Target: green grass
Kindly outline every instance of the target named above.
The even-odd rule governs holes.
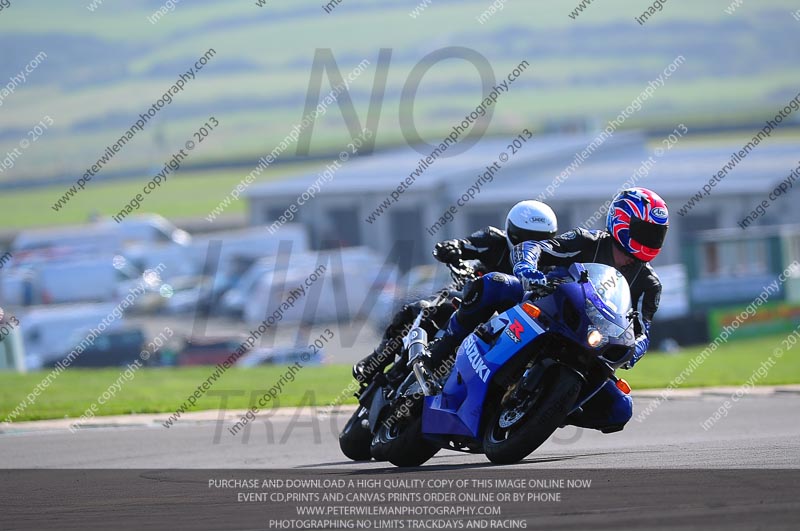
[[[97,416],[137,413],[173,412],[214,370],[210,367],[188,367],[156,369],[143,368],[136,371],[133,380],[122,384],[122,389],[103,405],[98,405]],[[117,369],[83,370],[75,369],[61,374],[17,420],[32,420],[81,416],[120,376],[121,371]],[[280,397],[280,406],[300,405],[305,397],[307,403],[326,404],[340,393],[350,383],[350,367],[338,366],[307,366],[295,375],[295,381],[286,386]],[[250,368],[248,369],[229,369],[210,390],[228,394],[227,409],[244,409],[249,407],[267,390],[275,384],[286,371],[284,366]],[[5,419],[45,376],[44,371],[25,375],[0,374],[0,422]],[[222,397],[205,394],[192,410],[220,409]],[[306,396],[310,389],[314,394]]]
[[[71,199],[67,206],[56,213],[51,207],[62,195],[69,186],[65,184],[12,193],[0,194],[0,225],[7,229],[20,229],[30,227],[79,223],[85,223],[91,214],[112,215],[122,210],[132,197],[139,193],[152,176],[143,177],[137,179],[104,183],[89,183],[85,189]],[[206,217],[253,169],[243,168],[239,170],[184,172],[169,180],[158,189],[145,197],[139,212],[155,212],[171,219],[190,217]],[[324,163],[303,163],[267,168],[253,184],[260,183],[325,166]],[[245,212],[247,204],[245,197],[228,205],[225,215]]]
[[[364,58],[372,64],[350,87],[360,120],[365,118],[376,73],[379,48],[393,49],[377,141],[380,147],[396,138],[399,95],[413,66],[432,51],[445,46],[469,46],[487,57],[498,79],[525,58],[532,66],[498,105],[490,133],[517,133],[521,122],[534,129],[552,120],[578,117],[601,121],[614,117],[680,52],[688,61],[627,126],[667,126],[681,121],[691,128],[695,117],[714,123],[769,116],[796,91],[796,59],[789,45],[796,29],[794,0],[763,0],[746,4],[733,17],[723,12],[731,0],[708,0],[702,9],[691,3],[670,4],[642,28],[632,18],[642,10],[625,0],[606,0],[589,8],[575,21],[567,16],[577,2],[530,7],[522,2],[509,2],[484,25],[474,19],[490,6],[487,0],[434,3],[413,21],[408,15],[414,4],[351,0],[328,16],[318,4],[274,3],[259,9],[253,2],[221,3],[182,3],[155,25],[146,22],[155,5],[107,1],[91,13],[81,4],[44,0],[33,3],[20,3],[0,16],[0,33],[21,43],[11,51],[9,74],[40,51],[50,52],[46,61],[2,106],[5,134],[0,136],[0,154],[14,148],[42,115],[50,115],[55,123],[1,179],[39,179],[62,173],[81,174],[164,90],[210,46],[219,54],[153,123],[113,159],[107,171],[160,165],[166,152],[180,146],[212,113],[223,125],[194,157],[210,159],[252,158],[270,151],[301,117],[316,48],[330,49],[344,75]],[[474,106],[479,83],[475,67],[466,61],[448,60],[426,72],[415,101],[415,122],[422,135],[430,138]],[[315,126],[311,149],[314,154],[344,145],[346,128],[336,107]]]
[[[776,335],[762,338],[737,341],[722,345],[691,373],[679,387],[738,386],[748,381],[757,369],[772,356],[774,349],[782,346],[781,341],[785,335]],[[620,371],[620,375],[626,379],[634,389],[663,388],[669,386],[670,382],[689,366],[691,360],[697,356],[706,346],[702,346],[685,349],[676,354],[650,353],[631,371]],[[768,374],[754,383],[760,385],[800,384],[800,347],[795,347],[776,360],[775,364]]]
[[[174,411],[212,371],[207,366],[175,369],[140,369],[133,380],[125,384],[117,395],[99,408],[97,415],[168,412]],[[103,370],[70,370],[58,377],[31,407],[26,409],[16,420],[31,420],[80,416],[120,376],[117,369]],[[781,343],[782,335],[722,345],[678,387],[739,386],[746,382]],[[344,365],[309,366],[297,373],[295,381],[286,386],[280,398],[280,406],[305,405],[325,405],[340,396],[350,382],[350,367]],[[227,409],[244,409],[250,407],[261,394],[275,383],[285,371],[284,366],[229,370],[211,390],[215,392],[227,392]],[[634,389],[664,388],[687,367],[689,363],[705,346],[688,348],[677,354],[650,353],[633,371],[621,372]],[[20,374],[0,373],[0,422],[7,416],[47,373]],[[800,346],[785,353],[765,377],[753,382],[758,385],[800,384]],[[193,411],[221,408],[221,396],[206,396],[199,399]],[[353,397],[344,392],[343,404],[356,403]]]

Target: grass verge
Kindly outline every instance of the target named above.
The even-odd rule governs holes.
[[[140,369],[133,380],[123,384],[114,397],[99,406],[97,415],[173,412],[211,373],[209,366],[167,369]],[[116,369],[76,370],[64,372],[29,406],[15,420],[20,421],[81,416],[116,380],[121,372]],[[783,335],[724,344],[691,373],[679,387],[738,386],[748,381],[781,343]],[[247,409],[285,373],[284,366],[265,366],[251,369],[233,369],[225,373],[208,394],[199,399],[193,411],[221,408],[225,396],[227,409]],[[350,367],[343,365],[307,366],[296,374],[296,380],[286,386],[280,397],[279,406],[326,405],[340,395],[350,382]],[[689,365],[690,360],[699,354],[704,345],[686,349],[677,354],[649,353],[633,371],[620,371],[635,389],[664,388]],[[0,374],[0,422],[7,417],[47,373],[40,372],[22,375],[11,373]],[[765,376],[754,381],[756,385],[800,384],[800,347],[788,350]],[[352,396],[346,395],[345,403],[356,403]]]

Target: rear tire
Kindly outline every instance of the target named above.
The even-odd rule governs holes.
[[[582,387],[582,378],[571,369],[559,365],[547,375],[547,379],[541,385],[545,386],[540,395],[521,418],[508,425],[509,409],[497,406],[495,411],[489,415],[483,438],[483,448],[488,459],[495,464],[512,464],[522,460],[543,444],[562,423],[574,405]],[[507,426],[501,426],[501,421],[505,422]]]
[[[422,397],[406,397],[398,400],[390,410],[391,414],[383,420],[375,432],[371,445],[371,453],[376,460],[386,460],[399,467],[412,467],[420,465],[431,459],[441,448],[425,439],[422,433]],[[401,406],[409,408],[406,414],[400,417],[396,416],[396,412]],[[391,418],[394,422],[388,423]]]
[[[382,424],[372,441],[372,449],[373,455],[377,455],[399,467],[412,467],[419,466],[431,459],[440,449],[440,447],[426,440],[422,434],[422,423],[421,418],[415,418],[396,428],[388,428]]]
[[[339,436],[339,440],[340,448],[345,456],[354,461],[367,461],[371,459],[370,444],[371,446],[372,435],[369,429],[365,428],[361,425],[361,421],[366,418],[368,411],[363,407],[359,406],[345,425]]]

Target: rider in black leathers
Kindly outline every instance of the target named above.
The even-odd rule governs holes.
[[[474,233],[467,238],[443,241],[436,245],[433,254],[438,261],[447,264],[457,263],[462,260],[478,260],[482,272],[494,272],[475,282],[468,283],[463,290],[463,303],[458,313],[468,315],[471,308],[482,307],[486,305],[481,299],[484,291],[483,284],[491,278],[507,277],[513,280],[513,269],[510,257],[512,248],[519,243],[549,239],[557,235],[557,218],[550,207],[538,201],[528,200],[516,204],[507,214],[505,231],[490,226]],[[453,308],[448,302],[433,309],[430,300],[422,300],[406,305],[396,313],[384,333],[380,344],[372,353],[354,365],[352,374],[361,383],[369,382],[378,372],[383,372],[401,350],[403,344],[399,339],[422,308],[428,308],[428,316],[439,326],[445,325],[453,312]]]

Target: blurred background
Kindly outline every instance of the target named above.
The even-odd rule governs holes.
[[[651,3],[604,0],[591,4],[478,0],[294,2],[185,2],[93,0],[69,1],[14,2],[0,12],[0,321],[3,414],[7,415],[35,380],[13,380],[17,372],[45,370],[64,358],[133,292],[134,300],[74,362],[75,367],[119,367],[138,358],[141,350],[167,327],[175,332],[148,362],[155,368],[219,363],[321,264],[328,268],[313,288],[320,295],[304,298],[241,363],[251,366],[297,359],[327,327],[337,336],[313,356],[318,363],[337,367],[337,390],[348,381],[347,365],[373,349],[386,322],[402,303],[435,290],[448,280],[442,266],[435,268],[430,252],[436,241],[465,236],[490,224],[502,228],[506,212],[516,201],[543,196],[558,214],[560,228],[603,228],[606,203],[625,182],[654,189],[667,200],[672,215],[666,247],[654,264],[665,289],[654,327],[655,373],[643,373],[641,385],[664,386],[684,366],[674,358],[712,340],[800,254],[800,214],[790,188],[743,229],[740,222],[800,165],[800,113],[794,110],[699,200],[696,194],[800,92],[800,16],[796,2],[784,0],[705,1],[672,0],[639,23]],[[800,324],[800,279],[790,274],[755,317],[742,323],[731,343],[745,342],[731,354],[747,377],[763,352]],[[517,68],[519,74],[491,107],[481,139],[463,153],[446,155],[432,163],[390,207],[375,211],[486,95],[481,80],[503,81]],[[429,230],[504,151],[511,158],[466,206],[435,231]],[[144,195],[142,191],[191,140],[195,145],[157,188]],[[113,147],[160,98],[161,106],[124,144]],[[786,369],[772,377],[796,384],[800,363],[788,357]],[[309,111],[328,98],[324,111],[287,142]],[[699,384],[733,383],[710,369]],[[465,48],[433,63],[425,57],[450,47]],[[47,405],[27,410],[28,419],[54,415]],[[427,146],[412,145],[407,135],[409,120]],[[184,86],[164,103],[164,95],[184,75]],[[96,175],[65,196],[90,169]],[[533,134],[512,151],[511,145],[526,130]],[[140,411],[134,399],[117,410]],[[354,139],[367,127],[371,138]],[[341,78],[348,90],[335,91]]]

